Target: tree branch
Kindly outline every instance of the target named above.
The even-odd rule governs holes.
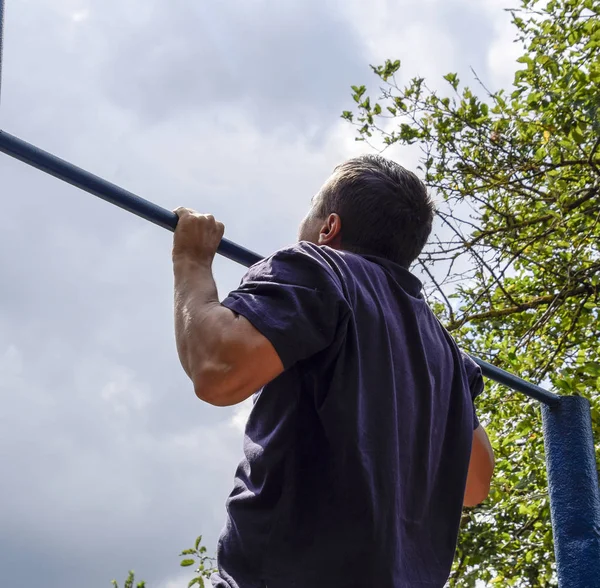
[[[562,300],[573,297],[593,294],[595,290],[593,286],[585,284],[564,292],[557,295],[551,295],[541,296],[515,306],[501,309],[494,309],[484,312],[471,315],[449,323],[446,327],[449,331],[455,330],[461,327],[468,322],[478,321],[507,316],[544,305],[554,303],[557,299]]]

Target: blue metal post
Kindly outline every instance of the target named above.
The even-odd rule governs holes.
[[[560,588],[600,588],[600,497],[589,400],[578,396],[561,397],[559,404],[552,407],[546,405],[542,406],[543,425],[551,514],[558,579]]]

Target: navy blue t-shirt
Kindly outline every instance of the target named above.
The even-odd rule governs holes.
[[[211,580],[217,588],[441,588],[448,578],[456,546],[474,427],[478,426],[472,399],[483,390],[480,369],[461,351],[440,324],[422,297],[420,281],[406,269],[382,258],[359,255],[302,242],[278,252],[250,268],[239,287],[223,301],[223,305],[247,318],[274,346],[286,370],[256,394],[244,437],[244,458],[236,472],[234,488],[227,502],[228,517],[217,548],[218,572]]]

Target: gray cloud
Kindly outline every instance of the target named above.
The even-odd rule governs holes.
[[[215,3],[178,1],[154,4],[151,16],[126,21],[114,37],[111,58],[107,61],[105,71],[111,94],[118,103],[154,122],[184,110],[225,113],[232,108],[242,109],[258,127],[267,131],[284,127],[295,133],[306,133],[316,128],[321,135],[339,117],[339,101],[348,96],[348,88],[366,67],[364,51],[351,25],[337,15],[331,3],[314,0],[303,2],[290,1],[249,3],[237,0]]]

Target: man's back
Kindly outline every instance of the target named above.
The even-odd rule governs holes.
[[[481,391],[481,377],[476,366],[461,353],[427,306],[420,292],[421,282],[401,266],[381,258],[359,255],[304,243],[283,250],[252,268],[241,285],[222,304],[245,317],[273,344],[286,370],[257,394],[244,441],[245,458],[237,470],[234,490],[227,502],[229,517],[218,547],[219,573],[212,581],[218,587],[259,588],[441,587],[447,579],[455,549],[475,420],[471,396]]]

